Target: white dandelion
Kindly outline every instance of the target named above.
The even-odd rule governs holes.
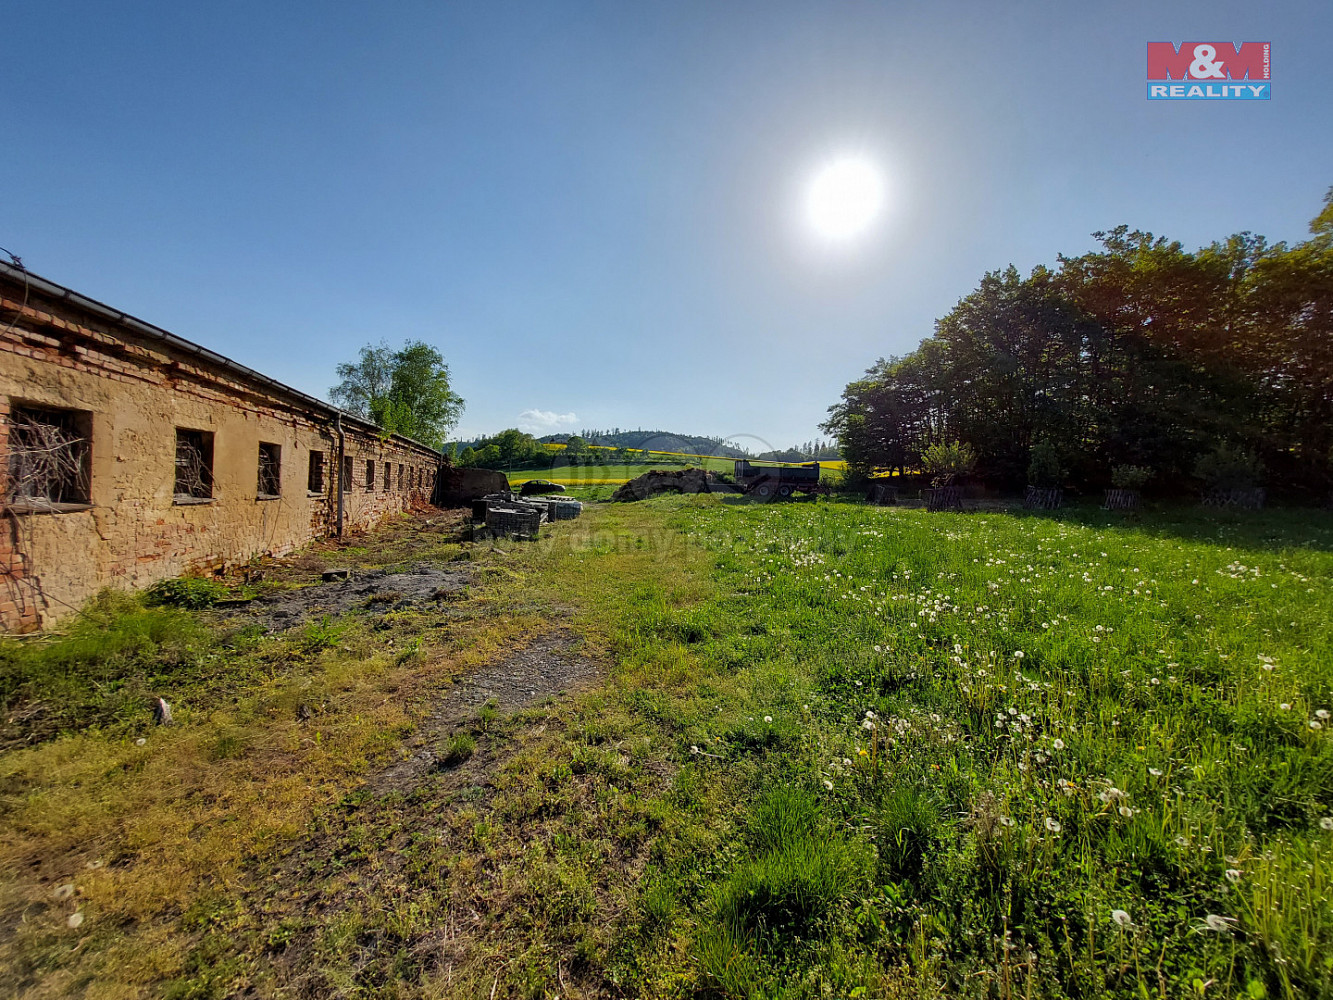
[[[1130,915],[1127,911],[1120,909],[1114,909],[1110,915],[1114,923],[1123,928],[1133,928],[1134,924]]]
[[[1062,831],[1062,825],[1056,820],[1050,817],[1046,817],[1044,821],[1046,829],[1053,833],[1057,834]]]
[[[1062,750],[1065,748],[1065,744],[1063,740],[1058,738],[1054,740],[1052,745],[1055,750]]]
[[[832,791],[834,786],[831,780],[824,779],[823,784],[827,791]]]
[[[1333,831],[1333,816],[1327,816],[1320,819],[1320,828],[1327,831]]]
[[[772,724],[773,720],[773,716],[766,715],[764,718],[764,722],[767,724]]]
[[[76,911],[67,918],[66,923],[69,928],[75,929],[81,926],[84,921],[84,914],[80,911]]]
[[[1233,868],[1234,869],[1227,869],[1224,874],[1228,881],[1234,884],[1240,882],[1241,871]]]
[[[74,893],[74,886],[71,882],[58,886],[53,892],[53,896],[58,900],[64,900],[70,898]]]

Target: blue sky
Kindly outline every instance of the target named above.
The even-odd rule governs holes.
[[[461,436],[519,425],[538,433],[590,426],[655,427],[783,446],[811,438],[841,389],[880,356],[909,351],[985,271],[1014,264],[1023,269],[1093,247],[1092,232],[1125,223],[1197,245],[1242,229],[1299,241],[1333,179],[1333,89],[1328,80],[1333,3],[1302,3],[743,3],[546,3],[12,4],[0,20],[4,174],[0,242],[35,271],[320,396],[334,381],[334,366],[369,341],[421,338],[439,346],[467,403]],[[1204,39],[1273,42],[1273,101],[1225,103],[1145,101],[1145,42]],[[820,166],[849,152],[874,160],[886,175],[888,208],[864,238],[836,249],[814,238],[801,217],[802,191]]]

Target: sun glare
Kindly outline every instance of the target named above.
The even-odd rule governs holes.
[[[884,199],[884,185],[879,171],[868,161],[858,158],[846,158],[828,165],[813,178],[807,195],[807,211],[809,222],[820,235],[829,239],[847,239],[864,231],[880,212]]]

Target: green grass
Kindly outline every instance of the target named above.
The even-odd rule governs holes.
[[[0,906],[20,930],[0,943],[0,960],[33,995],[252,995],[773,997],[1332,997],[1333,745],[1323,712],[1333,710],[1333,520],[1324,512],[1157,512],[1129,519],[1082,507],[1053,515],[943,514],[824,501],[768,505],[712,495],[595,506],[531,544],[459,544],[407,523],[357,542],[358,566],[467,558],[479,575],[465,600],[421,611],[319,621],[278,637],[226,637],[186,613],[121,605],[101,621],[108,640],[74,630],[8,651],[24,706],[67,683],[80,692],[177,656],[165,689],[182,709],[170,731],[148,729],[146,701],[123,724],[76,712],[56,740],[0,754]],[[425,770],[410,786],[376,791],[376,775],[415,752],[401,741],[455,679],[553,630],[572,630],[605,671],[595,685],[515,714],[479,705],[474,729],[434,738],[447,766]],[[77,932],[64,923],[75,905],[88,919]],[[77,895],[60,903],[52,888],[69,880]]]
[[[1333,913],[1327,893],[1333,861],[1333,752],[1325,715],[1333,706],[1333,534],[1326,515],[1268,514],[1253,520],[1185,514],[1126,523],[1091,511],[1059,517],[949,515],[837,505],[768,507],[659,500],[679,528],[711,552],[721,591],[709,602],[645,615],[636,635],[684,643],[695,658],[729,664],[746,695],[744,724],[697,713],[681,738],[711,751],[711,769],[760,754],[763,785],[821,786],[823,820],[878,855],[876,881],[840,923],[828,909],[819,939],[842,959],[812,947],[808,926],[745,961],[749,982],[787,983],[728,994],[815,995],[802,983],[814,973],[842,988],[865,982],[866,961],[887,977],[908,968],[919,986],[953,991],[981,976],[1006,990],[1078,995],[1184,994],[1211,980],[1223,994],[1311,996],[1333,991]],[[751,900],[764,897],[751,883],[771,855],[756,844],[713,883],[724,896],[738,878]],[[693,946],[705,973],[720,948],[716,928],[697,935]],[[756,739],[759,713],[774,738]],[[810,959],[794,970],[789,957],[807,952]],[[697,877],[683,861],[677,877]]]

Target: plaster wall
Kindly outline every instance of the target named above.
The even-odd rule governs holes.
[[[56,512],[30,512],[19,504],[6,506],[0,529],[0,626],[11,631],[38,627],[71,613],[102,587],[139,588],[182,573],[215,571],[261,554],[282,554],[337,528],[338,446],[331,410],[319,412],[268,387],[249,384],[243,375],[214,367],[64,305],[0,285],[0,470],[6,469],[11,407],[26,405],[81,411],[91,416],[89,503]],[[399,437],[381,438],[371,427],[343,420],[344,445],[353,473],[344,493],[344,530],[368,527],[386,515],[429,500],[438,461],[436,453]],[[176,428],[212,433],[213,496],[205,503],[183,503],[175,495]],[[280,447],[280,492],[275,498],[259,498],[258,467],[261,441]],[[311,451],[324,455],[323,489],[313,494],[307,490]],[[366,459],[374,461],[375,482],[367,489]]]

